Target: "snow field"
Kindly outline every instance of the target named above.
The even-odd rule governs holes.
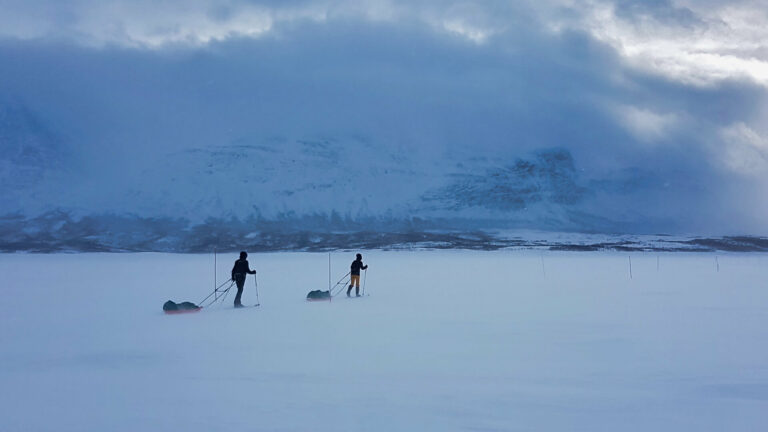
[[[225,303],[190,315],[165,316],[160,309],[166,300],[199,302],[214,286],[212,255],[116,254],[0,255],[0,280],[4,295],[0,310],[0,431],[214,431],[462,431],[681,431],[760,431],[768,420],[768,255],[756,254],[709,254],[631,254],[633,279],[629,279],[629,254],[597,253],[422,251],[361,251],[369,268],[366,290],[371,297],[320,304],[303,301],[307,291],[327,288],[328,255],[305,253],[250,254],[249,262],[257,269],[261,307],[231,310],[232,292]],[[333,253],[333,283],[346,272],[355,252]],[[218,282],[223,282],[237,256],[218,254]],[[255,304],[254,281],[249,275],[243,300]]]

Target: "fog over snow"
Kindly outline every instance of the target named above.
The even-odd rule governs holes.
[[[766,235],[768,226],[768,11],[762,1],[625,1],[575,0],[462,2],[458,1],[0,1],[0,228],[34,237],[82,218],[129,220],[157,230],[158,221],[183,220],[192,225],[214,227],[231,220],[283,221],[304,229],[312,218],[340,228],[360,220],[371,230],[417,219],[430,228],[494,227],[593,232]]]

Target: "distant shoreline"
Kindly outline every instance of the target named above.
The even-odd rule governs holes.
[[[114,253],[147,252],[190,253],[229,252],[243,250],[254,252],[325,252],[343,250],[461,250],[489,251],[506,250],[524,250],[593,252],[768,252],[768,238],[755,236],[698,237],[559,233],[544,233],[540,239],[530,235],[518,236],[513,233],[501,234],[481,231],[461,233],[451,232],[299,232],[261,233],[242,237],[234,233],[220,233],[216,236],[196,236],[194,232],[148,235],[144,238],[109,232],[98,235],[77,236],[52,233],[20,234],[17,239],[0,239],[0,253],[82,253],[103,252]]]

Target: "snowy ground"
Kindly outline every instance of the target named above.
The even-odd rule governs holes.
[[[763,430],[768,421],[768,255],[756,254],[703,254],[631,254],[633,279],[629,278],[628,255],[615,253],[443,252],[366,252],[368,298],[320,303],[304,302],[307,291],[327,286],[327,255],[304,253],[251,254],[250,261],[258,270],[261,307],[237,310],[222,306],[191,315],[165,316],[160,309],[166,299],[199,301],[213,286],[212,256],[140,254],[0,255],[0,430],[7,431],[729,431]],[[346,272],[353,253],[335,253],[334,280]],[[218,255],[220,281],[236,257]],[[255,303],[253,279],[248,279],[244,302]]]

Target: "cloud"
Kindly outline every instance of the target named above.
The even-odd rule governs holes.
[[[112,45],[151,49],[169,45],[203,45],[232,38],[259,38],[271,33],[277,25],[296,23],[300,25],[334,19],[379,22],[419,22],[423,25],[459,35],[475,42],[480,42],[495,30],[486,26],[488,13],[487,9],[460,2],[444,7],[428,2],[411,7],[409,3],[393,1],[297,1],[275,2],[235,1],[220,2],[197,0],[183,2],[138,0],[134,1],[99,1],[49,2],[45,5],[10,0],[5,0],[4,9],[8,12],[0,18],[0,36],[24,39],[70,39],[88,46],[100,47]]]
[[[768,88],[768,25],[768,9],[755,2],[674,2],[670,0],[640,1],[629,0],[614,2],[597,0],[583,3],[584,11],[579,20],[568,23],[567,28],[579,28],[589,32],[597,39],[615,48],[631,66],[687,84],[701,86],[712,86],[727,80],[749,80]]]
[[[728,169],[738,174],[755,177],[765,182],[768,175],[768,137],[762,136],[752,129],[743,123],[737,123],[723,129],[721,133],[722,141],[723,164]]]
[[[183,2],[138,0],[97,1],[93,0],[27,2],[19,0],[2,0],[0,4],[4,13],[0,17],[0,37],[31,40],[40,39],[69,40],[95,48],[110,45],[155,49],[171,45],[201,46],[234,38],[259,38],[278,33],[280,26],[343,21],[420,25],[438,32],[455,35],[477,44],[487,43],[490,37],[504,38],[507,33],[516,34],[515,28],[525,20],[532,20],[549,29],[586,32],[615,49],[632,67],[691,85],[710,86],[726,80],[751,80],[768,88],[768,10],[759,1],[621,0],[546,0],[535,2],[500,2],[368,0],[264,1],[231,0],[227,1],[193,0]]]
[[[632,106],[618,106],[613,110],[617,115],[620,121],[627,129],[631,134],[641,141],[646,142],[651,142],[665,139],[672,130],[679,125],[680,121],[679,115],[672,113],[658,113],[645,109]]]
[[[731,209],[720,208],[737,172],[760,175],[765,133],[761,113],[768,112],[768,89],[762,73],[766,60],[764,14],[755,2],[723,2],[559,0],[536,2],[401,1],[391,0],[345,1],[116,1],[28,2],[0,0],[0,93],[29,111],[70,150],[72,171],[81,173],[79,187],[114,204],[139,181],[145,167],[166,155],[203,147],[331,139],[368,147],[384,153],[398,153],[431,171],[435,180],[453,173],[457,159],[502,166],[546,148],[567,148],[581,176],[588,179],[620,178],[626,200],[596,203],[595,210],[651,219],[671,215],[682,225],[712,226],[713,215],[740,215],[756,211],[747,198]],[[748,193],[756,197],[767,189],[758,187]]]

